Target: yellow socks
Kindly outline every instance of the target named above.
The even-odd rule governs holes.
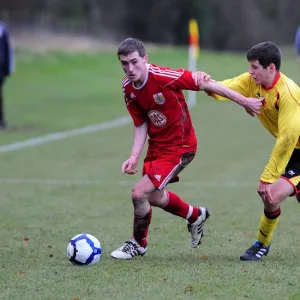
[[[274,212],[268,212],[264,211],[264,213],[261,217],[259,225],[259,229],[257,233],[257,240],[263,244],[264,246],[268,246],[271,242],[276,226],[279,220],[279,217],[281,212],[280,208]]]

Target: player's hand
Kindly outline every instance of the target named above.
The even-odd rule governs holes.
[[[261,198],[264,203],[268,204],[272,204],[272,200],[271,189],[272,185],[273,184],[265,183],[260,182],[258,186],[257,191]]]
[[[250,108],[245,108],[246,111],[250,116],[255,117],[255,114],[251,111],[253,110],[248,109]]]
[[[129,156],[131,157],[124,162],[123,162],[121,170],[122,174],[128,174],[133,175],[138,172],[137,171],[136,168],[138,164],[138,158],[135,156]]]
[[[263,101],[265,101],[265,98],[255,99],[257,98],[247,98],[247,100],[245,104],[243,105],[247,113],[253,117],[254,117],[255,114],[260,114],[261,112],[261,106],[263,105]]]
[[[194,72],[192,72],[192,77],[194,80],[196,86],[199,86],[200,90],[204,81],[209,81],[211,78],[212,77],[208,74],[204,72],[198,71]]]

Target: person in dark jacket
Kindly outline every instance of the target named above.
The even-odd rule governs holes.
[[[295,43],[295,47],[297,52],[299,63],[300,61],[300,26],[299,24],[297,31],[296,30]]]
[[[4,107],[4,93],[3,88],[6,78],[12,74],[14,67],[14,62],[13,51],[8,30],[7,26],[2,22],[0,20],[0,128],[4,129],[7,128],[7,122],[5,118]]]

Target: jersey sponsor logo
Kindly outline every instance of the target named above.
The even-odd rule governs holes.
[[[149,118],[156,127],[161,127],[165,125],[167,120],[165,115],[158,111],[152,110],[148,112],[148,116]]]
[[[153,97],[156,103],[160,105],[164,103],[165,101],[165,99],[162,93],[156,93],[158,94],[154,94]]]
[[[290,170],[289,172],[288,170],[288,174],[292,176],[295,175],[296,175],[294,171]]]
[[[130,98],[133,99],[136,97],[135,94],[134,95],[131,91]]]
[[[161,178],[161,175],[154,175],[155,179],[160,182]]]

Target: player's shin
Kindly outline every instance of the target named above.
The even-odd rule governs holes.
[[[257,233],[257,240],[263,244],[264,246],[268,246],[271,243],[274,232],[277,224],[279,220],[279,217],[281,212],[280,208],[275,211],[271,212],[264,210],[264,214],[261,217],[259,225],[259,229]]]
[[[152,210],[151,206],[149,210],[145,215],[141,217],[136,215],[137,214],[134,215],[133,234],[133,238],[138,242],[141,247],[145,248],[147,245],[147,239],[149,226],[151,222],[152,216]]]

